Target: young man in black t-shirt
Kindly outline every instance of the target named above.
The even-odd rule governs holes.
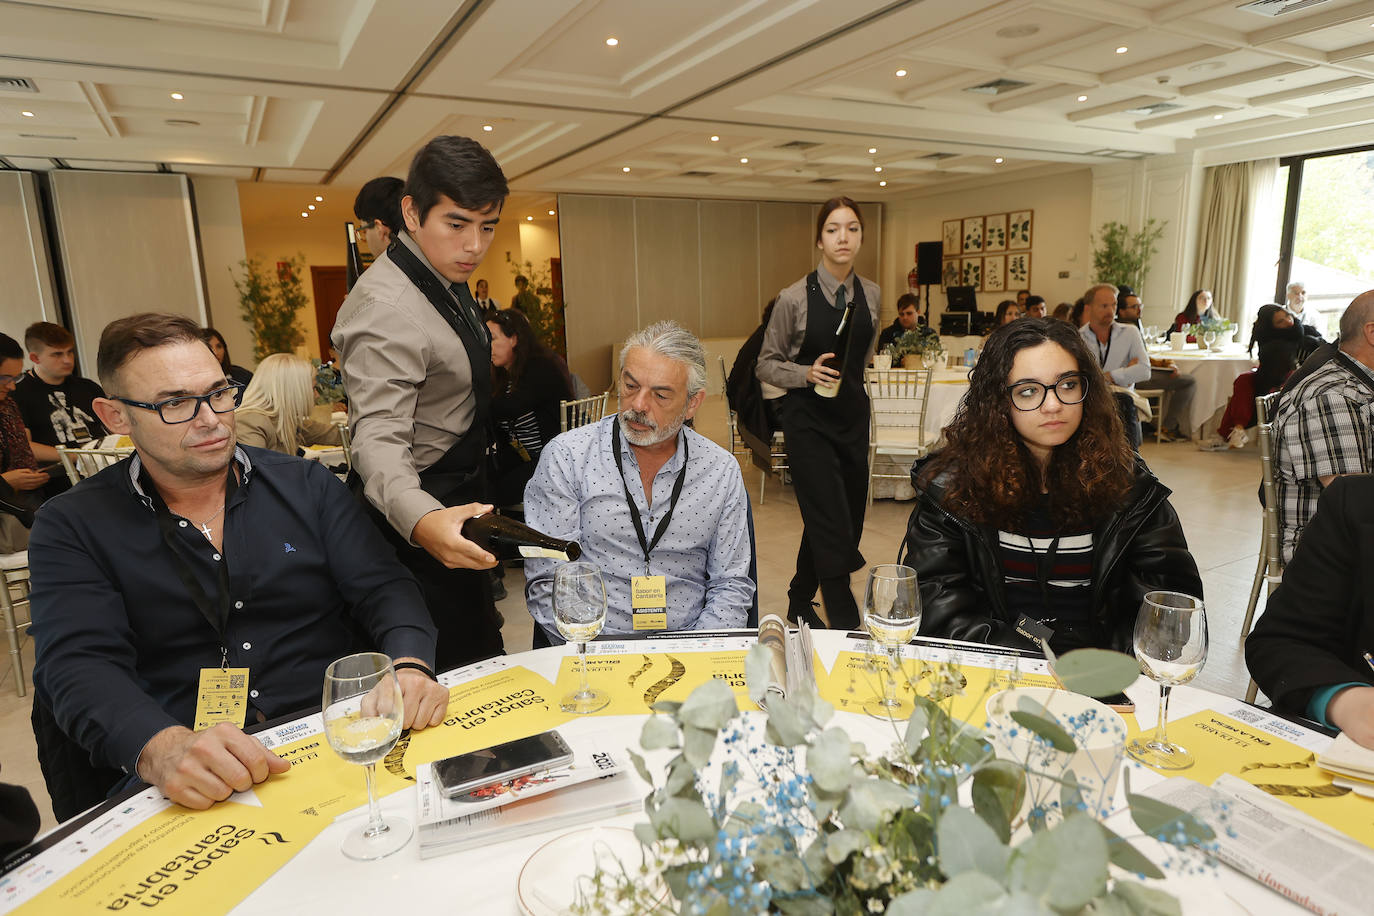
[[[106,434],[92,407],[93,399],[105,396],[98,383],[75,374],[74,338],[67,329],[51,322],[38,322],[26,328],[24,340],[32,366],[16,385],[12,398],[19,407],[30,436],[34,456],[42,467],[60,462],[55,446],[78,447]],[[44,490],[46,496],[52,496],[71,487],[60,466],[51,473],[52,481]]]

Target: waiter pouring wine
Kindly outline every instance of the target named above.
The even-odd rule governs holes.
[[[789,586],[789,618],[822,626],[811,605],[819,587],[829,625],[834,628],[858,628],[858,608],[850,588],[849,575],[866,564],[858,548],[864,520],[868,474],[867,457],[869,410],[863,375],[877,335],[880,290],[877,284],[854,273],[853,264],[863,242],[863,220],[858,205],[848,197],[833,197],[821,206],[814,239],[821,256],[818,268],[780,292],[766,332],[756,370],[759,380],[788,390],[780,402],[781,421],[787,444],[788,464],[804,525],[795,574]]]

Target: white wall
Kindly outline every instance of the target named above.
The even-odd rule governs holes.
[[[978,187],[893,201],[886,204],[883,217],[884,271],[880,284],[894,295],[884,295],[885,319],[895,318],[895,299],[907,289],[907,275],[915,263],[915,245],[921,241],[941,241],[943,221],[1028,209],[1033,211],[1030,290],[1045,298],[1051,310],[1059,301],[1075,301],[1091,283],[1091,250],[1089,231],[1093,186],[1091,169],[1081,168],[1034,178],[1014,178],[1004,181],[980,180]],[[993,311],[1001,300],[1015,297],[1015,288],[1004,292],[977,293],[980,310]],[[930,286],[930,312],[933,324],[944,310],[946,299],[940,286]]]
[[[191,178],[208,296],[209,324],[220,331],[236,364],[254,368],[253,345],[250,330],[240,315],[238,294],[234,285],[234,277],[246,255],[244,236],[237,183],[233,178],[197,177]]]
[[[41,222],[37,188],[33,173],[14,171],[0,172],[0,231],[6,243],[0,246],[0,277],[4,278],[5,294],[0,300],[0,330],[23,343],[23,331],[29,324],[44,320],[58,323],[62,321],[59,314],[47,244]],[[93,375],[94,357],[92,353],[89,363],[91,368],[87,374]]]

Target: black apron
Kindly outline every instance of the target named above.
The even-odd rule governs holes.
[[[467,306],[407,246],[400,242],[392,244],[386,253],[458,335],[470,363],[475,412],[469,427],[437,462],[418,472],[421,488],[447,507],[486,501],[485,457],[487,446],[487,425],[491,407],[490,338],[474,307]],[[504,652],[489,574],[486,570],[449,569],[426,551],[409,543],[409,532],[398,533],[376,507],[362,495],[362,481],[354,470],[349,480],[376,525],[397,552],[398,559],[415,575],[432,619],[439,632],[436,650],[436,671],[446,670]]]
[[[864,384],[865,359],[875,331],[861,281],[854,276],[851,318],[841,337],[842,378],[836,398],[822,398],[809,386],[790,390],[782,399],[781,414],[787,445],[789,468],[805,527],[793,591],[814,593],[813,581],[846,577],[865,564],[858,547],[866,507],[869,403]],[[821,291],[817,271],[807,277],[807,326],[800,350],[793,361],[808,366],[824,353],[836,350],[835,332],[843,313],[832,306]],[[826,599],[833,623],[836,609]]]

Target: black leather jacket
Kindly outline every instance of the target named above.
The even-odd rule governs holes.
[[[920,634],[1025,648],[1030,642],[1015,631],[1013,616],[1007,606],[996,528],[957,517],[944,507],[944,475],[924,487],[917,481],[924,462],[919,462],[911,472],[919,497],[911,515],[900,561],[916,569],[923,610]],[[1095,526],[1093,534],[1092,606],[1096,615],[1094,641],[1098,646],[1131,653],[1134,623],[1144,594],[1155,589],[1176,591],[1203,598],[1202,583],[1178,518],[1168,500],[1170,492],[1138,458],[1134,483],[1126,505]]]

